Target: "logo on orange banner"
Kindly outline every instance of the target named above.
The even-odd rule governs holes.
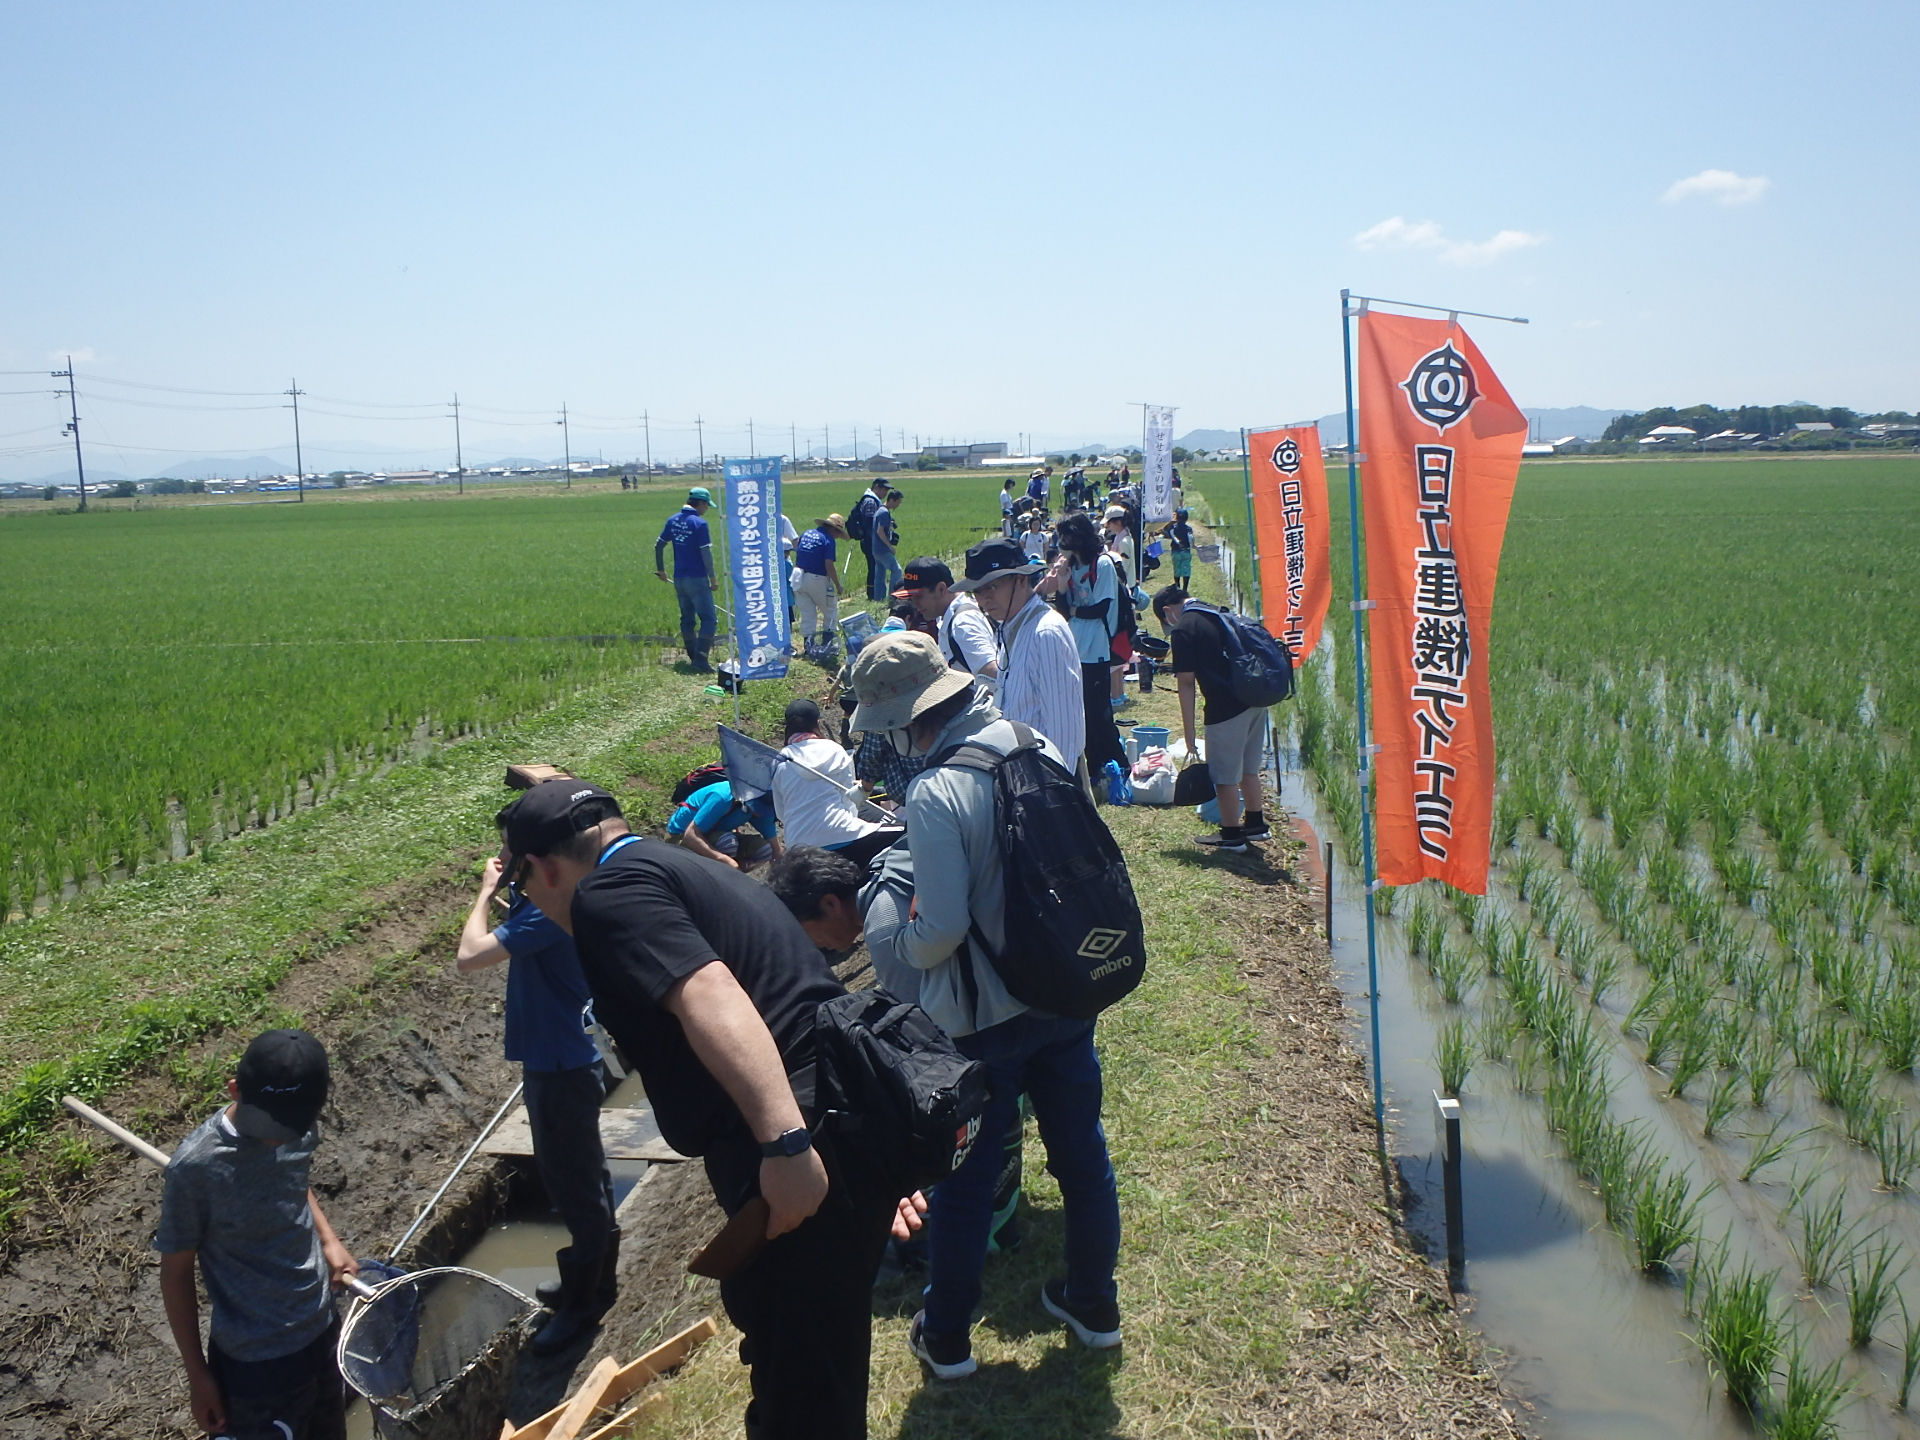
[[[1368,312],[1359,321],[1360,435],[1369,591],[1374,602],[1369,643],[1377,757],[1374,773],[1379,879],[1393,886],[1435,877],[1471,893],[1486,893],[1496,766],[1488,674],[1491,616],[1501,548],[1528,423],[1465,331],[1450,322]]]
[[[1291,651],[1296,668],[1306,661],[1319,641],[1331,593],[1327,493],[1317,425],[1252,432],[1247,438],[1259,565],[1260,610],[1267,629]]]

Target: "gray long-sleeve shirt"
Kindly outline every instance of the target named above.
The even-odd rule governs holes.
[[[899,958],[921,972],[919,1004],[950,1035],[967,1035],[1015,1017],[1029,1009],[1007,992],[987,955],[974,956],[980,1003],[975,1008],[956,951],[969,947],[970,920],[996,952],[1004,946],[1005,877],[995,830],[994,776],[984,771],[944,764],[922,772],[909,787],[904,809],[915,874],[913,914],[890,939]],[[950,723],[929,752],[937,755],[965,741],[977,741],[1002,753],[1017,745],[1016,731],[987,698],[980,697]],[[1046,752],[1058,762],[1060,752],[1042,736]]]

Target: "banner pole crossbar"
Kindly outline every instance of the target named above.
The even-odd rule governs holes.
[[[1395,306],[1399,308],[1422,310],[1445,314],[1451,317],[1466,316],[1522,325],[1530,324],[1530,320],[1524,317],[1503,316],[1454,307],[1401,301],[1377,297],[1349,294],[1343,291],[1343,310],[1347,301],[1358,301],[1361,305],[1380,304]]]

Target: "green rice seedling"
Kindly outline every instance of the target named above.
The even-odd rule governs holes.
[[[1683,1284],[1683,1316],[1691,1320],[1697,1316],[1699,1303],[1711,1290],[1725,1272],[1731,1243],[1730,1227],[1722,1232],[1721,1236],[1710,1244],[1703,1239],[1696,1239],[1691,1261],[1685,1272]]]
[[[1788,1117],[1782,1116],[1775,1119],[1766,1132],[1749,1137],[1754,1143],[1739,1178],[1744,1182],[1750,1182],[1761,1169],[1784,1156],[1801,1139],[1814,1132],[1818,1127],[1808,1127],[1785,1134],[1781,1133],[1787,1124]]]
[[[1749,849],[1730,845],[1713,851],[1713,866],[1729,896],[1743,908],[1753,909],[1756,899],[1768,889],[1768,872],[1764,861]]]
[[[1687,1087],[1710,1067],[1715,1048],[1715,1037],[1718,1026],[1714,1010],[1698,1009],[1691,1011],[1685,1016],[1679,1029],[1668,1093],[1676,1098],[1684,1097]]]
[[[1582,834],[1580,812],[1573,803],[1563,798],[1553,804],[1548,813],[1547,836],[1565,855],[1571,857],[1577,848]]]
[[[1689,843],[1693,824],[1699,810],[1699,797],[1690,777],[1680,777],[1677,772],[1674,782],[1669,785],[1660,807],[1660,818],[1670,844],[1676,848],[1683,848]]]
[[[1373,893],[1372,902],[1376,916],[1391,917],[1395,911],[1399,887],[1384,885],[1379,885]]]
[[[1619,954],[1609,947],[1596,949],[1587,965],[1587,983],[1592,1003],[1597,1006],[1602,1004],[1605,996],[1612,988],[1618,977],[1620,963]]]
[[[1431,969],[1431,947],[1439,929],[1439,915],[1426,888],[1421,886],[1409,910],[1405,922],[1409,948],[1412,954],[1426,958]]]
[[[1530,1034],[1521,1031],[1510,1048],[1508,1062],[1515,1090],[1522,1094],[1532,1094],[1537,1089],[1544,1067],[1540,1047]]]
[[[1522,1027],[1503,1002],[1486,1005],[1479,1019],[1477,1036],[1482,1057],[1491,1062],[1504,1063],[1510,1056],[1515,1039]]]
[[[1475,928],[1477,919],[1485,906],[1484,897],[1448,887],[1447,894],[1455,912],[1471,933]]]
[[[1640,1139],[1632,1127],[1604,1121],[1593,1140],[1591,1163],[1587,1173],[1600,1194],[1608,1223],[1620,1228],[1633,1201],[1635,1191],[1634,1178],[1640,1152]]]
[[[1764,1109],[1780,1072],[1785,1056],[1785,1048],[1776,1036],[1769,1034],[1762,1036],[1757,1030],[1745,1056],[1745,1072],[1749,1104],[1756,1109]]]
[[[1892,1192],[1906,1187],[1920,1162],[1920,1139],[1905,1122],[1903,1111],[1888,1102],[1874,1107],[1865,1144],[1874,1156],[1879,1168],[1881,1188]]]
[[[1845,1024],[1830,1016],[1821,1016],[1806,1027],[1801,1051],[1802,1062],[1822,1102],[1843,1110],[1872,1095],[1874,1087],[1873,1072],[1859,1037]]]
[[[1689,877],[1685,862],[1671,848],[1655,845],[1645,847],[1642,862],[1647,887],[1652,894],[1664,903],[1672,903],[1679,892],[1687,886]]]
[[[1873,848],[1873,838],[1870,830],[1859,816],[1855,815],[1848,818],[1838,833],[1841,846],[1848,858],[1852,874],[1863,876],[1867,873],[1867,863]]]
[[[1430,966],[1432,975],[1444,1001],[1450,1005],[1461,1005],[1472,968],[1470,958],[1464,949],[1452,942],[1443,931],[1436,936],[1430,951]]]
[[[1535,926],[1545,935],[1552,936],[1567,911],[1567,902],[1559,886],[1550,875],[1542,874],[1534,879],[1528,901]]]
[[[1806,954],[1813,979],[1829,1003],[1839,1010],[1855,1013],[1862,1008],[1871,984],[1871,967],[1867,957],[1858,949],[1849,945],[1836,933],[1820,931],[1809,938]]]
[[[1829,1286],[1841,1262],[1851,1254],[1855,1224],[1846,1220],[1844,1190],[1837,1186],[1821,1202],[1807,1198],[1811,1185],[1810,1179],[1789,1205],[1797,1211],[1798,1225],[1797,1235],[1789,1234],[1789,1243],[1800,1265],[1801,1278],[1810,1290]]]
[[[1435,1064],[1441,1080],[1442,1094],[1457,1098],[1472,1067],[1473,1046],[1466,1022],[1456,1019],[1443,1026],[1438,1037],[1435,1054]]]
[[[1776,864],[1784,873],[1797,873],[1810,856],[1812,841],[1811,819],[1804,814],[1794,813],[1780,816],[1777,821],[1778,828],[1772,831]]]
[[[1641,990],[1626,1014],[1621,1027],[1625,1034],[1646,1034],[1655,1020],[1667,1008],[1671,993],[1671,987],[1667,979],[1657,977]]]
[[[1496,800],[1492,828],[1493,846],[1497,849],[1513,849],[1517,844],[1519,827],[1524,815],[1524,808],[1503,788]]]
[[[1524,903],[1530,901],[1534,887],[1542,877],[1545,865],[1532,850],[1517,850],[1509,867],[1509,874],[1518,897]]]
[[[1740,1106],[1742,1074],[1737,1068],[1718,1072],[1707,1099],[1703,1115],[1703,1133],[1708,1140],[1714,1139],[1719,1129]]]
[[[1870,1250],[1863,1246],[1850,1257],[1847,1266],[1847,1296],[1850,1344],[1857,1349],[1869,1346],[1880,1321],[1899,1295],[1898,1283],[1909,1268],[1895,1245],[1883,1240]]]
[[[1696,1195],[1686,1174],[1677,1170],[1669,1172],[1664,1159],[1656,1158],[1644,1162],[1635,1178],[1634,1192],[1627,1214],[1627,1234],[1639,1268],[1646,1272],[1668,1270],[1673,1256],[1692,1242],[1698,1233],[1698,1215],[1707,1191]]]
[[[1774,1274],[1756,1272],[1745,1263],[1735,1275],[1721,1275],[1708,1290],[1701,1304],[1698,1342],[1714,1371],[1720,1376],[1730,1398],[1751,1412],[1760,1410],[1770,1393],[1774,1365],[1781,1347],[1781,1329],[1773,1298]]]
[[[1783,1394],[1777,1406],[1766,1416],[1766,1433],[1774,1440],[1822,1440],[1835,1434],[1835,1420],[1841,1408],[1851,1397],[1851,1387],[1843,1378],[1840,1358],[1821,1368],[1808,1358],[1803,1342],[1797,1336],[1790,1349]]]
[[[1871,845],[1863,872],[1868,883],[1883,893],[1889,893],[1891,886],[1891,881],[1900,868],[1900,852],[1898,846],[1890,841],[1876,839]]]
[[[1901,1361],[1895,1406],[1902,1411],[1907,1410],[1915,1378],[1920,1375],[1920,1319],[1916,1319],[1909,1311],[1904,1296],[1900,1300],[1903,1324],[1901,1347]]]
[[[1911,926],[1920,926],[1920,867],[1908,862],[1890,877],[1886,891],[1890,902],[1905,923]]]
[[[1843,909],[1844,928],[1856,944],[1864,944],[1875,929],[1882,903],[1881,895],[1870,888],[1850,890]]]

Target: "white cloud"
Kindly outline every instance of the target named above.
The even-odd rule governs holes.
[[[1431,221],[1410,223],[1400,216],[1393,216],[1353,236],[1353,246],[1363,251],[1410,251],[1434,253],[1444,262],[1459,265],[1485,265],[1509,253],[1543,243],[1545,236],[1512,229],[1503,229],[1485,241],[1462,241],[1449,239],[1440,225]]]
[[[1725,206],[1749,204],[1761,198],[1771,186],[1770,178],[1762,176],[1742,176],[1732,171],[1710,168],[1676,182],[1668,188],[1663,197],[1666,203],[1677,203],[1695,197],[1706,198]]]

